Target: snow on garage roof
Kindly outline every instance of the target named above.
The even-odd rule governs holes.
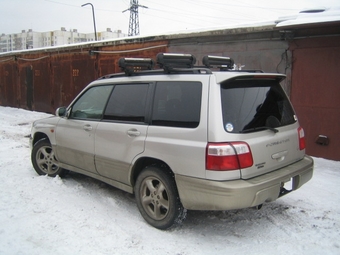
[[[294,26],[306,24],[311,24],[329,22],[335,22],[339,21],[340,23],[340,6],[338,7],[326,8],[308,9],[301,11],[298,15],[292,16],[288,16],[279,18],[276,22],[277,23],[276,27],[281,27]]]

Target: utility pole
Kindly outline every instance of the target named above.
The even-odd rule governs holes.
[[[130,7],[122,12],[130,11],[129,27],[128,36],[132,36],[139,35],[139,23],[138,8],[140,7],[144,8],[148,8],[148,7],[141,5],[138,4],[138,0],[130,0]]]

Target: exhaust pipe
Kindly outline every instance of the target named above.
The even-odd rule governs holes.
[[[255,205],[255,209],[260,210],[262,208],[263,204],[260,204],[256,206]]]

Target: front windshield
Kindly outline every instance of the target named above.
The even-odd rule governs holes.
[[[250,79],[246,79],[242,80],[235,80],[227,82],[221,84],[221,95],[224,127],[227,132],[234,133],[242,133],[246,131],[259,131],[265,128],[275,128],[291,124],[296,121],[295,115],[290,103],[280,84],[276,80]]]

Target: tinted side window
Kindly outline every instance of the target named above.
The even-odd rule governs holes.
[[[111,92],[113,85],[108,85],[106,86],[102,86],[92,87],[85,92],[75,103],[72,107],[70,115],[70,118],[75,119],[92,119],[97,120],[102,118],[103,111],[105,107],[108,98]]]
[[[145,110],[148,90],[149,84],[126,84],[124,85],[115,85],[104,114],[104,119],[109,120],[125,121],[134,122],[145,122]]]
[[[227,132],[235,133],[254,130],[261,130],[262,127],[270,127],[274,128],[291,124],[296,121],[294,112],[289,100],[278,82],[273,80],[242,80],[238,81],[233,81],[222,84],[221,89],[221,94],[223,117],[224,127]]]
[[[153,109],[152,120],[152,125],[167,126],[194,128],[198,126],[200,121],[201,102],[202,86],[201,82],[158,82],[156,86]]]

